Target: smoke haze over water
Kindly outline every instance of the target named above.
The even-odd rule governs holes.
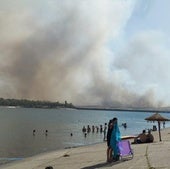
[[[167,105],[167,93],[163,92],[168,86],[168,70],[167,70],[170,59],[168,58],[169,52],[164,45],[164,35],[162,32],[153,30],[145,31],[133,35],[129,30],[129,37],[125,37],[126,31],[133,20],[133,16],[136,7],[144,9],[142,5],[136,1],[114,0],[102,1],[104,0],[82,1],[76,0],[70,1],[50,0],[46,1],[40,0],[35,1],[25,0],[19,0],[13,1],[8,0],[0,3],[0,34],[1,38],[0,47],[0,96],[6,98],[15,98],[58,101],[62,102],[66,100],[76,105],[132,106],[141,107]],[[160,82],[163,75],[167,79],[164,83]],[[161,67],[161,71],[156,68]],[[149,3],[143,2],[147,5]]]

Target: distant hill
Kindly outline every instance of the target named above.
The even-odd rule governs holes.
[[[67,101],[65,101],[65,103],[54,102],[46,101],[39,101],[38,99],[38,101],[23,99],[8,99],[0,98],[0,106],[18,107],[33,108],[74,108],[75,106],[71,103],[67,103]]]

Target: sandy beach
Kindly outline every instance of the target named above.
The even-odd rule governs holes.
[[[124,168],[129,169],[166,169],[170,169],[170,159],[169,161],[170,153],[170,128],[165,129],[161,130],[162,142],[159,141],[158,132],[156,131],[151,133],[154,135],[154,142],[145,144],[130,144],[134,152],[134,156],[133,159],[123,158],[121,161],[109,163],[106,162],[106,142],[98,144],[88,146],[73,148],[50,152],[48,153],[42,154],[28,158],[23,159],[23,160],[7,164],[0,167],[0,169],[44,169],[48,166],[52,166],[55,169],[67,169],[71,168],[76,169],[98,169],[96,168],[107,169],[111,168],[118,169]],[[131,138],[129,142],[134,142]]]

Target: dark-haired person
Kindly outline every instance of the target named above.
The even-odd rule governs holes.
[[[147,138],[146,134],[146,130],[143,130],[142,133],[141,133],[136,137],[134,139],[134,143],[146,143]]]
[[[112,160],[112,149],[110,145],[110,141],[113,128],[113,122],[111,119],[108,124],[107,137],[107,162],[111,162]]]
[[[119,148],[117,144],[121,139],[121,136],[118,125],[118,121],[117,118],[113,118],[113,129],[111,134],[110,145],[113,151],[112,154],[113,156],[113,160],[118,161],[119,159]]]
[[[154,140],[154,138],[152,134],[151,135],[151,130],[149,130],[147,135],[146,136],[146,142],[149,143],[153,142]]]

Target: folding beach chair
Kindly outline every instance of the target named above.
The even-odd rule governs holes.
[[[124,157],[130,157],[132,160],[133,156],[133,151],[131,147],[130,142],[129,140],[122,140],[118,142],[119,151],[120,155],[120,160]]]

